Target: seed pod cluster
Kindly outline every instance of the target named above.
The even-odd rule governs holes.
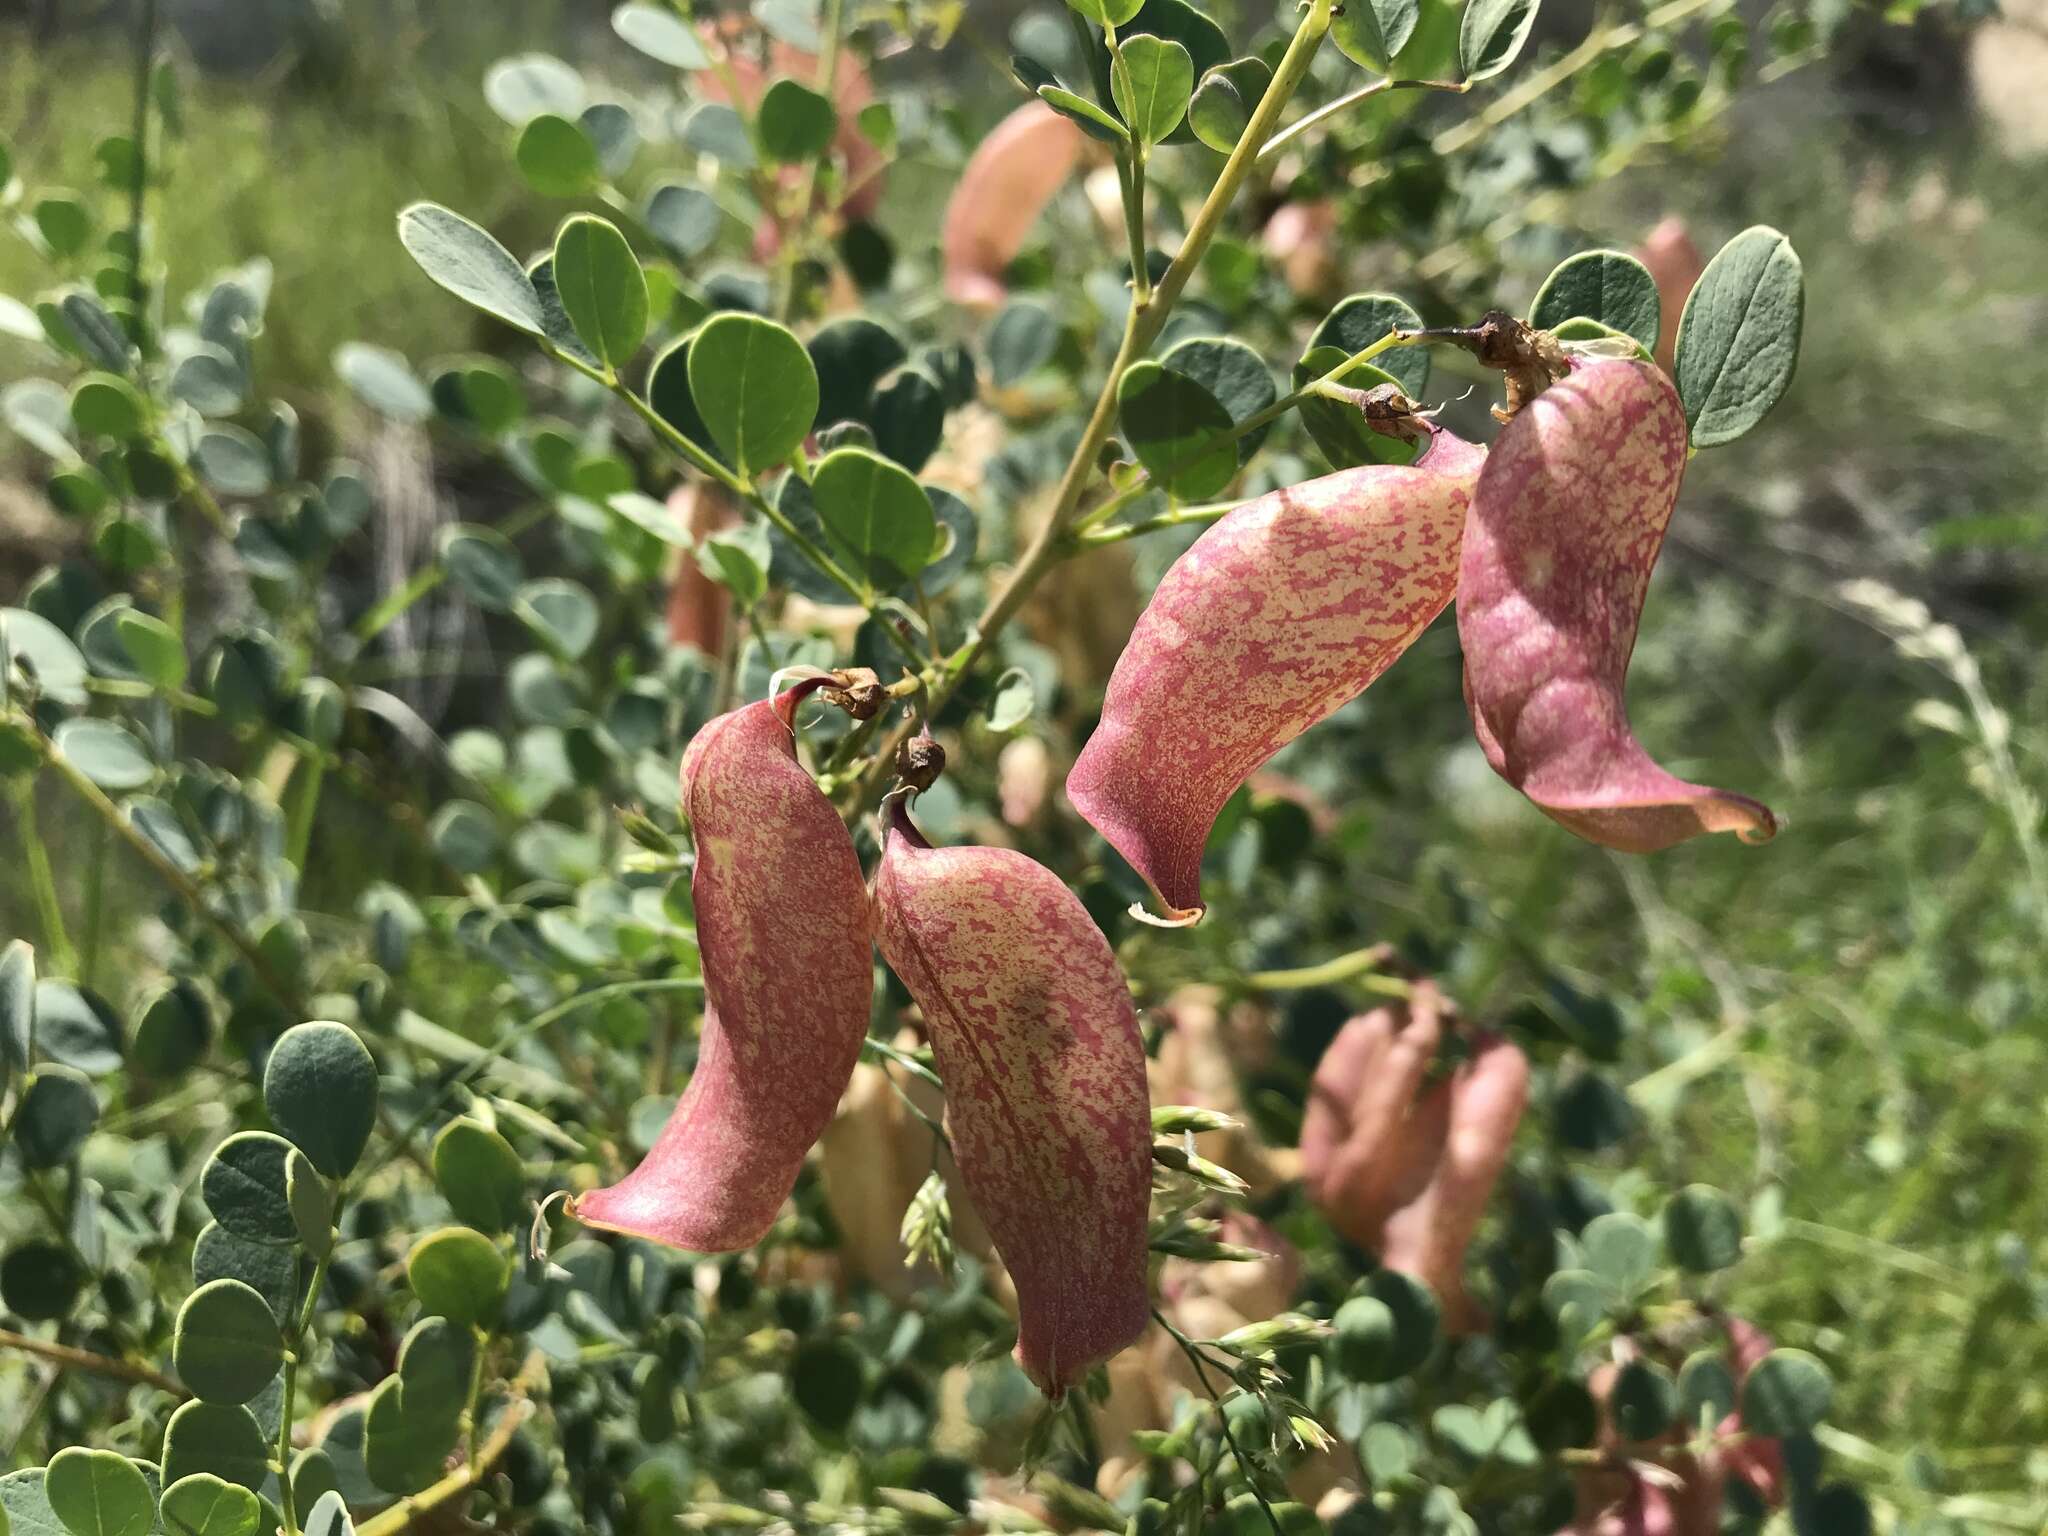
[[[1347,1024],[1328,1048],[1314,1075],[1301,1132],[1304,1187],[1339,1231],[1393,1269],[1425,1283],[1437,1294],[1447,1332],[1468,1333],[1484,1326],[1484,1316],[1465,1291],[1463,1261],[1509,1155],[1527,1100],[1529,1063],[1521,1049],[1496,1035],[1477,1038],[1467,1059],[1432,1083],[1427,1076],[1444,1038],[1441,1001],[1433,984],[1421,982],[1406,1009],[1382,1008]]]

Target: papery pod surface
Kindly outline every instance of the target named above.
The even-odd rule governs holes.
[[[1003,278],[1047,204],[1078,166],[1085,148],[1085,136],[1078,126],[1041,102],[1031,101],[1016,108],[985,137],[970,158],[948,202],[941,235],[945,292],[955,303],[988,309],[1001,304],[1006,294]]]
[[[962,1176],[1017,1290],[1019,1315],[1018,1360],[1048,1395],[1059,1396],[1097,1363],[1136,1341],[1148,1322],[1147,1259],[1151,1142],[1145,1059],[1126,980],[1106,941],[1080,902],[1053,873],[1019,852],[989,847],[931,848],[896,798],[885,814],[884,847],[873,894],[881,951],[920,1007],[944,1083],[953,1148]]]
[[[794,755],[793,712],[816,684],[807,681],[780,695],[715,718],[693,738],[682,769],[682,801],[697,852],[692,887],[707,1002],[697,1067],[655,1147],[624,1181],[573,1200],[570,1213],[585,1222],[703,1253],[750,1247],[766,1233],[792,1188],[805,1154],[830,1122],[866,1035],[873,976],[870,911],[861,869],[846,827]]]
[[[1351,468],[1260,497],[1220,518],[1170,569],[1141,617],[1111,676],[1100,723],[1068,777],[1072,805],[1143,875],[1176,921],[1200,917],[1200,864],[1210,828],[1229,796],[1275,752],[1374,682],[1449,603],[1455,589],[1470,488],[1484,453],[1440,431],[1417,465]]]
[[[1465,538],[1457,605],[1467,700],[1477,737],[1492,767],[1553,819],[1590,841],[1630,852],[1656,851],[1704,832],[1735,831],[1751,842],[1768,840],[1777,830],[1773,813],[1754,799],[1678,779],[1658,766],[1635,739],[1625,713],[1624,684],[1649,579],[1677,498],[1687,455],[1687,428],[1677,392],[1664,372],[1647,363],[1616,360],[1584,365],[1531,401],[1501,433],[1479,477]]]

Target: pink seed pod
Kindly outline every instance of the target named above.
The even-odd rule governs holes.
[[[1351,468],[1260,497],[1221,518],[1178,560],[1159,585],[1112,673],[1101,720],[1066,782],[1071,803],[1145,878],[1174,922],[1196,922],[1203,911],[1198,881],[1204,845],[1218,812],[1238,786],[1279,749],[1373,683],[1444,609],[1454,593],[1470,488],[1483,455],[1440,430],[1418,465]]]
[[[1303,1181],[1309,1197],[1347,1240],[1376,1254],[1382,1248],[1387,1222],[1427,1186],[1437,1150],[1446,1134],[1445,1102],[1423,1094],[1425,1075],[1443,1036],[1435,988],[1419,985],[1411,1008],[1381,1007],[1344,1025],[1315,1067],[1300,1138]]]
[[[1438,1158],[1422,1191],[1387,1220],[1382,1257],[1386,1266],[1426,1283],[1439,1297],[1445,1332],[1455,1336],[1479,1331],[1487,1325],[1485,1314],[1469,1295],[1464,1280],[1465,1257],[1508,1158],[1528,1098],[1529,1062],[1513,1043],[1492,1036],[1479,1042],[1472,1056],[1426,1096],[1444,1106],[1421,1111],[1425,1123],[1441,1115],[1448,1125]]]
[[[705,538],[738,522],[737,503],[725,488],[709,482],[689,482],[675,488],[666,505],[687,534],[691,547],[679,549],[670,582],[665,614],[669,643],[690,646],[709,657],[722,654],[731,607],[731,591],[706,575],[697,560],[697,548]]]
[[[1441,1002],[1433,984],[1421,982],[1405,1012],[1385,1007],[1347,1024],[1326,1051],[1314,1074],[1300,1138],[1305,1191],[1346,1238],[1380,1257],[1382,1263],[1428,1285],[1439,1298],[1446,1332],[1463,1335],[1485,1327],[1485,1318],[1463,1283],[1465,1257],[1508,1157],[1527,1101],[1529,1064],[1521,1049],[1498,1037],[1482,1037],[1470,1057],[1447,1077],[1428,1085],[1425,1077],[1442,1040]]]
[[[1017,851],[987,847],[932,848],[911,824],[901,797],[889,801],[873,900],[882,952],[921,1009],[946,1092],[953,1147],[968,1192],[984,1219],[1018,1293],[1020,1365],[1041,1389],[1056,1399],[1096,1364],[1138,1340],[1148,1321],[1147,1258],[1151,1141],[1145,1060],[1126,981],[1109,946],[1080,902],[1050,871]]]
[[[978,308],[994,308],[1005,300],[1003,275],[1051,199],[1079,165],[1087,140],[1079,127],[1041,102],[1033,101],[1017,107],[984,138],[968,162],[945,210],[941,241],[945,291],[955,303]]]
[[[1654,354],[1659,365],[1669,372],[1674,364],[1677,335],[1685,303],[1706,266],[1683,220],[1673,215],[1662,220],[1647,233],[1634,254],[1649,271],[1657,287],[1660,305],[1660,327]]]
[[[1614,360],[1585,364],[1531,401],[1500,434],[1477,481],[1465,534],[1457,603],[1468,709],[1489,764],[1548,815],[1585,839],[1627,852],[1654,852],[1704,832],[1733,831],[1752,842],[1767,841],[1778,829],[1772,813],[1755,799],[1679,780],[1656,765],[1633,736],[1625,711],[1624,682],[1649,579],[1677,497],[1688,450],[1683,408],[1667,375],[1647,363]]]
[[[699,1252],[734,1251],[761,1240],[788,1196],[806,1153],[831,1120],[865,1038],[872,989],[871,916],[861,869],[846,827],[794,755],[793,720],[799,703],[826,680],[810,677],[776,697],[712,719],[692,740],[681,769],[682,801],[697,852],[692,887],[707,1002],[697,1067],[654,1148],[626,1180],[572,1200],[569,1213],[586,1223]]]

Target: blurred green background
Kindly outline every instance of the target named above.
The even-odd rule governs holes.
[[[1547,952],[1624,1004],[1651,1170],[1782,1197],[1785,1236],[1750,1266],[1749,1311],[1858,1341],[1839,1393],[1837,1449],[1877,1480],[1913,1481],[1924,1446],[2002,1522],[2048,1495],[2048,1356],[2048,1222],[2041,1103],[2048,1090],[2048,876],[2041,855],[2048,749],[2048,299],[2048,11],[1973,25],[1861,26],[1828,62],[1751,93],[1710,152],[1625,173],[1569,213],[1589,241],[1627,247],[1661,216],[1682,216],[1706,252],[1748,223],[1777,224],[1804,256],[1810,293],[1801,369],[1789,397],[1740,451],[1704,458],[1686,488],[1633,674],[1637,726],[1675,768],[1761,755],[1786,832],[1767,855],[1714,840],[1647,862],[1605,855],[1499,805],[1446,676],[1456,649],[1441,627],[1367,705],[1390,828],[1359,891],[1368,929],[1453,899],[1481,902],[1506,931],[1541,924]],[[544,239],[554,214],[506,172],[509,135],[477,88],[489,61],[529,47],[624,71],[599,9],[528,0],[464,6],[414,0],[166,4],[181,47],[204,67],[189,93],[175,191],[157,215],[173,293],[257,251],[276,265],[264,364],[268,385],[343,444],[365,426],[328,361],[343,340],[378,341],[419,357],[505,342],[425,286],[391,234],[394,209],[420,196],[457,204],[517,249]],[[0,9],[0,132],[42,183],[91,184],[93,143],[126,108],[129,69],[122,8],[30,2]],[[0,590],[10,591],[72,533],[42,508],[29,456],[0,441]],[[1011,8],[977,1],[947,66],[986,72]],[[886,213],[904,240],[932,238],[916,177],[900,177]],[[31,292],[39,266],[22,242],[0,235],[0,292]],[[1548,262],[1535,249],[1498,297],[1525,306]],[[0,930],[22,930],[25,901],[0,891]],[[0,340],[0,382],[23,361]]]

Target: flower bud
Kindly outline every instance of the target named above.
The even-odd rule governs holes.
[[[758,702],[711,720],[691,742],[682,769],[682,802],[697,852],[692,888],[707,1000],[697,1068],[653,1150],[624,1181],[573,1200],[569,1212],[586,1223],[705,1253],[750,1247],[767,1232],[792,1187],[805,1154],[830,1122],[865,1037],[873,979],[869,905],[858,860],[844,825],[795,757],[792,722],[798,703],[821,683],[805,679],[774,700]]]
[[[966,1189],[983,1217],[1018,1293],[1020,1364],[1042,1390],[1057,1398],[1097,1363],[1136,1341],[1148,1321],[1147,1250],[1151,1145],[1144,1053],[1125,979],[1108,945],[1080,902],[1050,871],[1016,851],[985,847],[933,849],[911,824],[900,796],[889,801],[874,900],[880,946],[922,1012],[946,1093],[953,1148]]]
[[[1676,500],[1689,446],[1683,407],[1666,374],[1633,360],[1586,364],[1533,399],[1501,433],[1478,479],[1464,538],[1457,611],[1465,662],[1465,692],[1476,735],[1491,766],[1554,820],[1590,841],[1630,852],[1653,852],[1704,832],[1735,831],[1748,841],[1767,841],[1778,829],[1771,811],[1751,798],[1678,780],[1653,762],[1628,727],[1623,684],[1652,569]]]
[[[1199,919],[1202,850],[1218,812],[1241,783],[1288,742],[1369,686],[1443,610],[1454,591],[1472,473],[1483,456],[1440,431],[1418,465],[1355,467],[1261,497],[1220,518],[1168,572],[1140,619],[1110,679],[1102,719],[1066,782],[1071,803],[1147,880],[1175,922]]]

